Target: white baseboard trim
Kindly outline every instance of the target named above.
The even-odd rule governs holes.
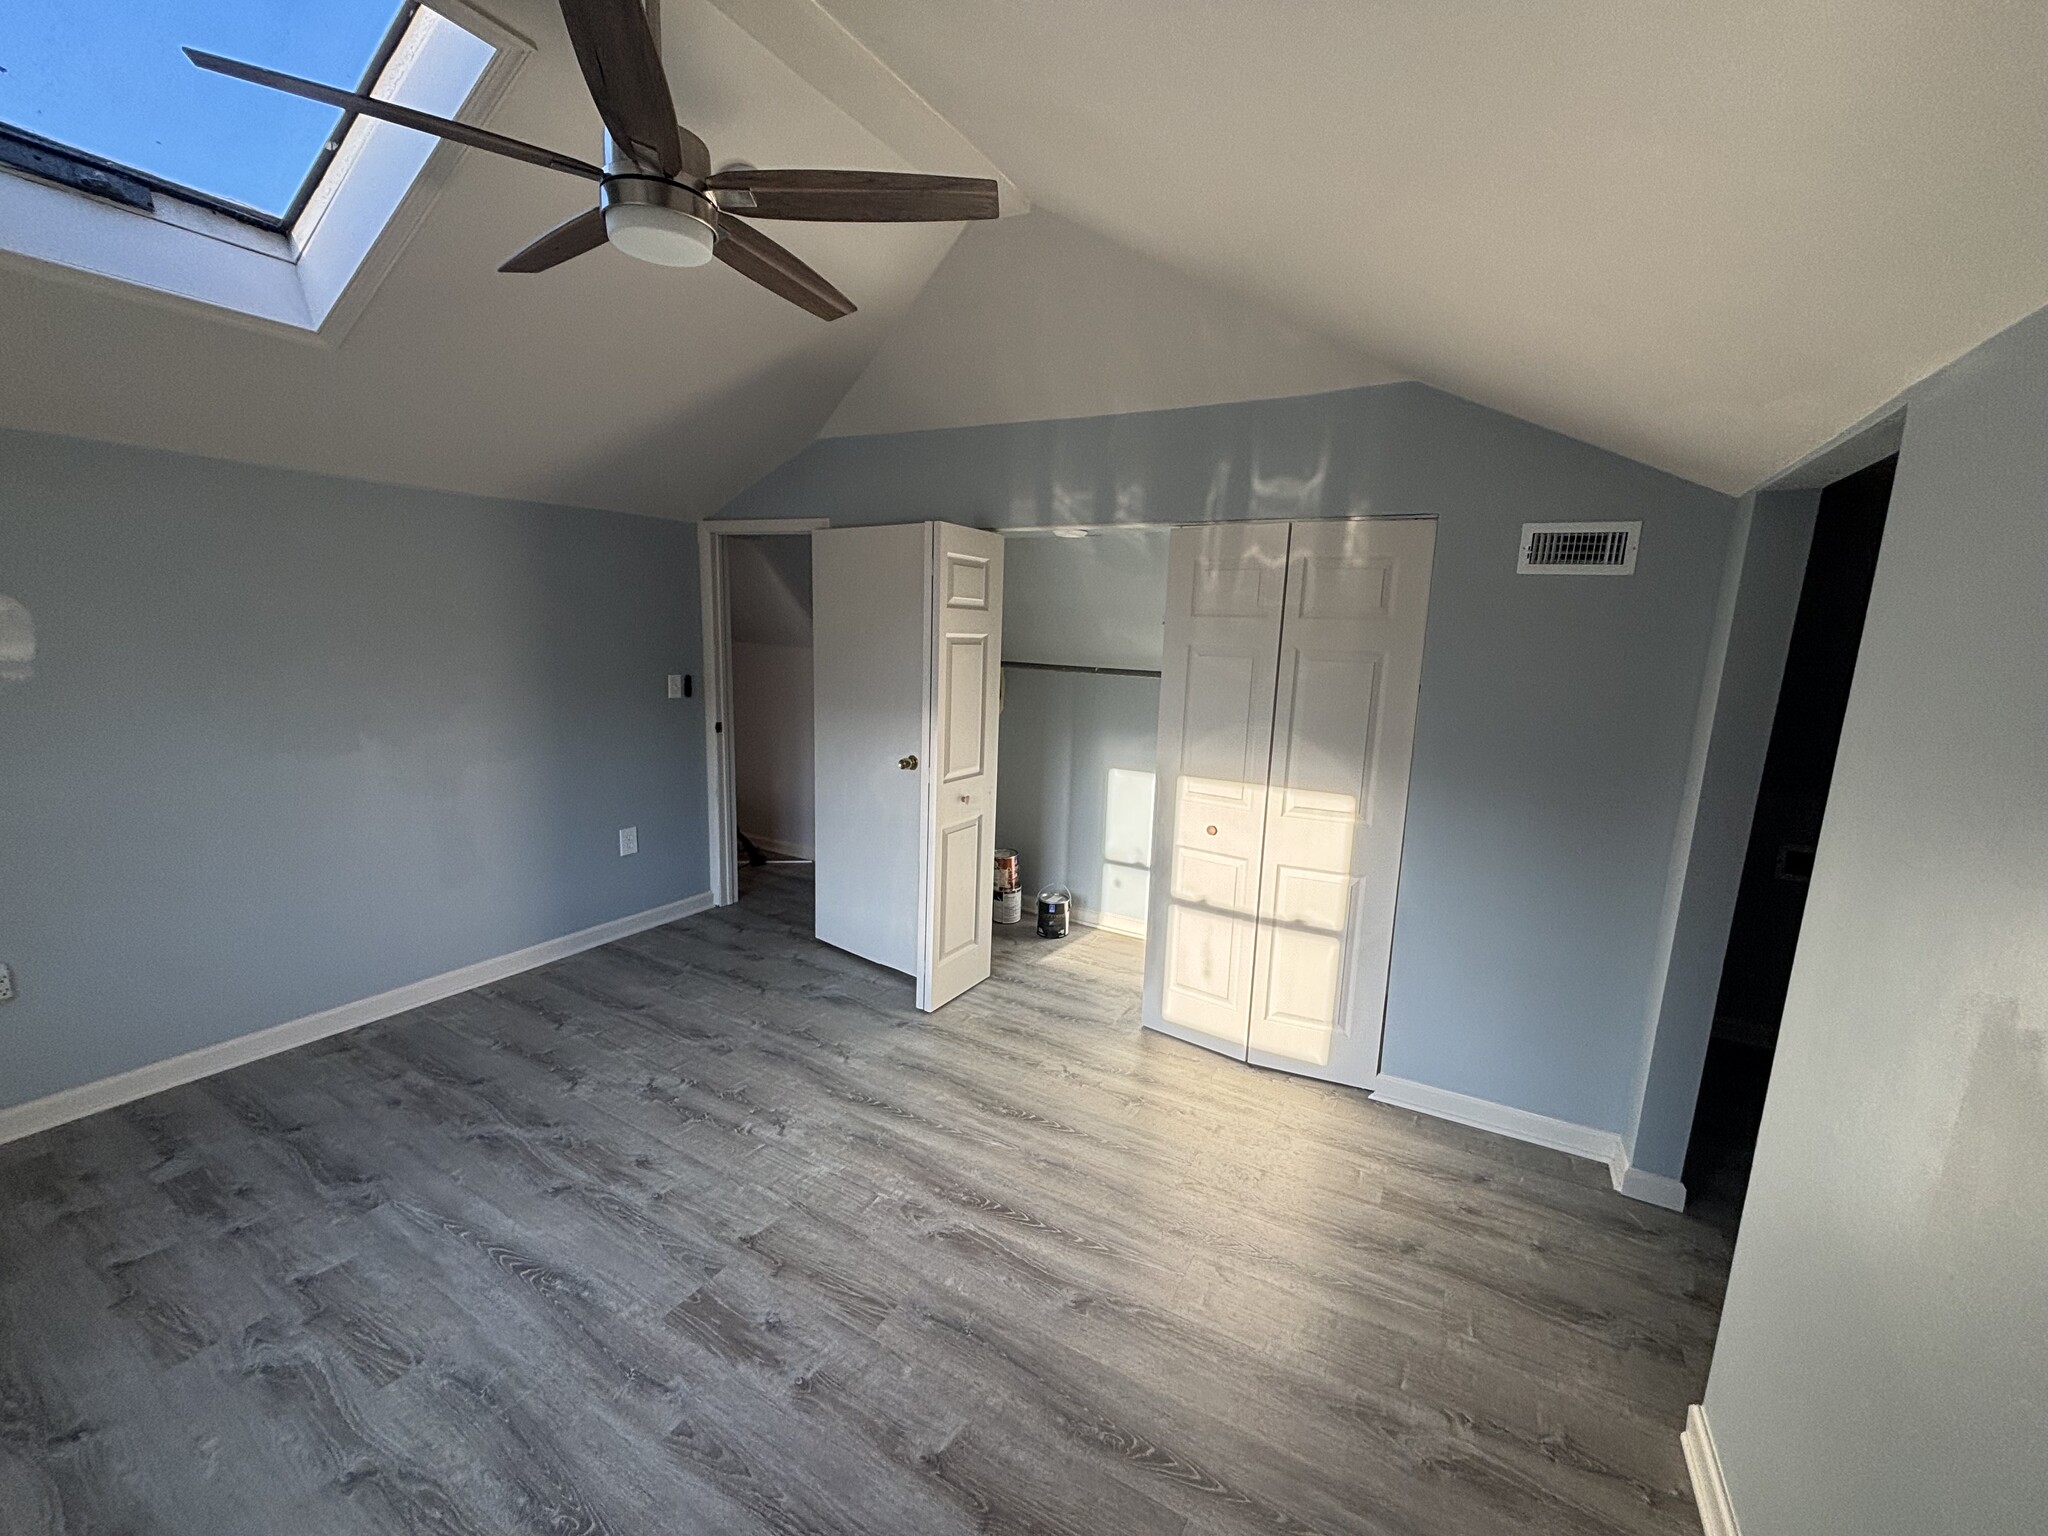
[[[1621,1148],[1619,1135],[1402,1078],[1382,1074],[1373,1081],[1372,1097],[1390,1104],[1584,1158],[1610,1164]]]
[[[1681,1180],[1631,1166],[1625,1146],[1618,1145],[1610,1162],[1610,1172],[1614,1188],[1625,1196],[1673,1211],[1683,1211],[1686,1203],[1686,1188]]]
[[[815,852],[812,847],[758,837],[749,836],[749,840],[759,849],[773,858],[809,862],[813,862]]]
[[[1616,1193],[1670,1210],[1686,1209],[1686,1188],[1680,1181],[1628,1164],[1628,1151],[1616,1133],[1524,1110],[1408,1079],[1381,1074],[1372,1079],[1372,1098],[1422,1114],[1428,1114],[1550,1149],[1608,1164],[1608,1177]]]
[[[77,1119],[435,1002],[709,909],[713,900],[705,892],[423,979],[404,986],[0,1110],[0,1143],[10,1142]]]
[[[1719,1456],[1703,1406],[1695,1404],[1689,1407],[1681,1440],[1704,1536],[1742,1536],[1726,1483]]]
[[[1509,1137],[1608,1165],[1612,1187],[1623,1196],[1676,1211],[1684,1209],[1685,1191],[1681,1181],[1632,1167],[1620,1135],[1382,1073],[1371,1088],[1373,1098],[1407,1109]]]
[[[1082,926],[1095,928],[1140,940],[1146,937],[1146,920],[1101,911],[1086,915],[1077,911],[1074,920]]]

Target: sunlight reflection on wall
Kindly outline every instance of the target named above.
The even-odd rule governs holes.
[[[1151,772],[1113,767],[1107,771],[1105,783],[1103,854],[1099,902],[1101,912],[1141,925],[1146,921],[1149,898],[1155,775]]]

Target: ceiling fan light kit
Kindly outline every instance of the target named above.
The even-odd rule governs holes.
[[[718,212],[714,205],[688,188],[673,183],[637,177],[617,177],[603,183],[600,196],[606,239],[624,254],[644,262],[667,267],[694,267],[710,262],[715,254]]]
[[[997,187],[991,179],[843,170],[760,170],[737,164],[712,175],[704,141],[677,124],[653,22],[641,0],[559,0],[567,31],[606,133],[604,168],[467,124],[187,47],[186,56],[202,68],[598,183],[600,204],[548,232],[502,265],[501,272],[532,273],[550,269],[607,243],[640,261],[673,268],[719,261],[813,315],[830,321],[856,311],[852,302],[792,253],[740,218],[840,222],[944,222],[998,217]]]

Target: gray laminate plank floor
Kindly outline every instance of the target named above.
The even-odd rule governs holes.
[[[1140,946],[1104,932],[1049,944],[1001,930],[993,980],[931,1017],[913,1011],[908,981],[809,941],[810,885],[778,870],[750,876],[743,903],[0,1149],[0,1531],[79,1533],[949,1533],[1698,1533],[1676,1435],[1703,1383],[1728,1264],[1727,1243],[1704,1225],[1618,1199],[1597,1167],[1372,1103],[1360,1094],[1237,1065],[1137,1028]]]

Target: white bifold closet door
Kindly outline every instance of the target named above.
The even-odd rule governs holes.
[[[934,1010],[987,977],[990,971],[1003,559],[1001,535],[941,523],[817,531],[813,536],[816,937],[915,978],[917,1007]]]
[[[1152,1026],[1242,1058],[1248,1045],[1275,688],[1285,587],[1289,525],[1281,522],[1180,527],[1171,534],[1155,792],[1154,861],[1164,854],[1164,880],[1155,862],[1148,911],[1144,1018]]]
[[[1429,519],[1354,519],[1202,526],[1176,530],[1172,538],[1161,701],[1155,843],[1167,866],[1153,878],[1144,1014],[1146,1025],[1254,1063],[1366,1087],[1377,1074],[1434,536]]]

